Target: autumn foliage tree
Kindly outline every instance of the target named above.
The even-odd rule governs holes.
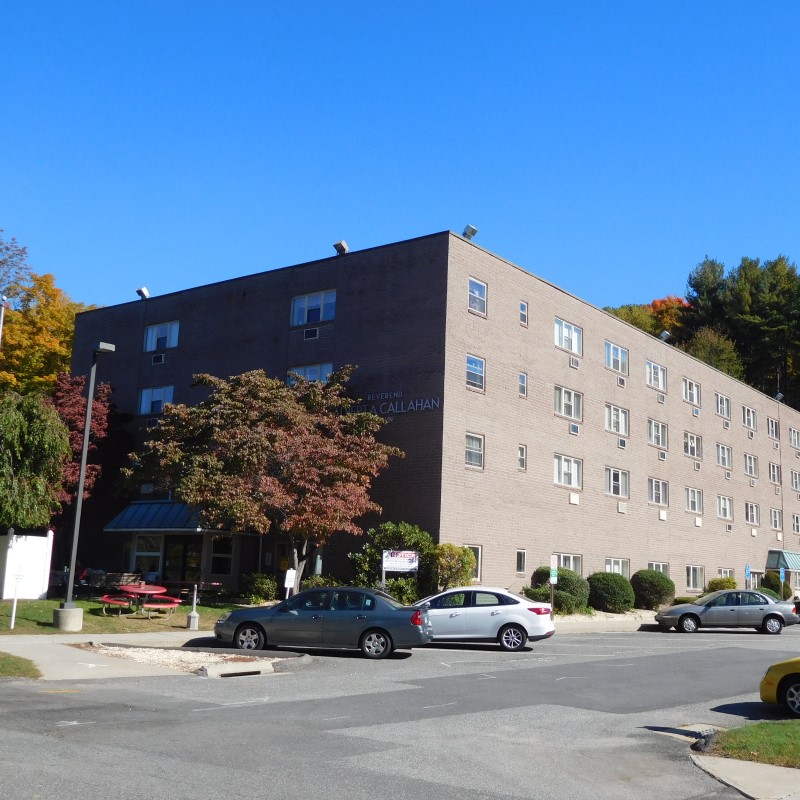
[[[177,498],[198,508],[209,527],[223,530],[285,534],[289,539],[297,589],[308,560],[335,532],[363,533],[354,520],[367,513],[381,510],[368,496],[372,481],[388,464],[389,457],[403,455],[397,449],[378,442],[374,436],[386,422],[380,416],[351,410],[354,402],[345,395],[345,385],[352,368],[345,368],[333,374],[327,384],[298,379],[290,385],[268,377],[260,369],[223,380],[206,374],[195,376],[195,385],[209,389],[207,398],[195,406],[169,405],[141,451],[132,455],[134,466],[125,472],[133,479],[153,481],[159,488],[171,489]]]

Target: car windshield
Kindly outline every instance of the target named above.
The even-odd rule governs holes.
[[[720,595],[720,591],[715,591],[703,595],[693,600],[692,603],[696,605],[705,605],[711,600]]]
[[[394,608],[400,608],[404,607],[404,604],[400,602],[395,598],[389,594],[383,591],[375,589],[377,590],[372,590],[376,596],[380,597],[384,600]]]

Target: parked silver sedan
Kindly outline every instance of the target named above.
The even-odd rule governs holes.
[[[405,607],[389,595],[378,590],[351,587],[309,588],[273,606],[242,608],[223,614],[215,624],[215,636],[239,649],[261,649],[267,646],[291,646],[305,648],[360,649],[367,658],[380,659],[396,649],[407,649],[431,642],[430,624],[426,607]]]
[[[792,601],[776,601],[756,590],[720,590],[701,596],[691,603],[680,604],[663,609],[655,615],[655,620],[665,632],[673,627],[685,633],[695,632],[699,627],[751,627],[767,634],[780,634],[785,625],[797,624],[800,620]]]

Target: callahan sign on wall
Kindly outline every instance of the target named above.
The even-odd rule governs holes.
[[[419,557],[417,551],[402,551],[384,550],[382,567],[384,572],[410,572],[418,570]]]
[[[353,407],[355,412],[368,412],[380,415],[388,415],[422,411],[439,410],[441,403],[441,399],[436,397],[405,399],[402,391],[394,391],[378,392],[367,394],[365,402]]]

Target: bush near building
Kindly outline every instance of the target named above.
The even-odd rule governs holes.
[[[736,579],[732,577],[718,577],[709,580],[707,587],[707,592],[736,589],[737,587]]]
[[[785,600],[793,597],[793,591],[788,581],[781,583],[779,572],[770,571],[765,573],[760,584],[762,589],[768,589],[780,596]]]
[[[557,613],[568,614],[572,614],[585,608],[585,604],[579,605],[577,598],[573,595],[562,589],[556,589],[554,593],[554,608]],[[524,586],[522,590],[524,596],[537,602],[547,603],[551,603],[550,586],[540,586],[536,587]]]
[[[635,601],[634,591],[630,581],[619,573],[599,572],[588,576],[588,583],[590,588],[589,599],[589,605],[597,610],[613,613],[623,613],[632,609]]]
[[[575,572],[567,568],[559,567],[557,571],[557,578],[556,591],[565,593],[575,598],[577,608],[587,607],[589,596],[589,585],[587,581]],[[543,587],[549,589],[550,568],[546,566],[540,566],[534,572],[531,579],[531,586],[533,590]],[[525,595],[535,599],[539,599],[529,595]]]
[[[331,576],[319,575],[311,575],[302,580],[300,586],[300,591],[313,588],[330,587],[343,585],[341,581]]]
[[[656,610],[662,606],[669,604],[675,596],[675,584],[667,575],[659,571],[646,569],[638,571],[631,576],[630,582],[634,592],[636,608],[651,610]]]
[[[278,588],[276,576],[260,573],[251,573],[242,577],[242,588],[241,592],[242,598],[252,605],[257,605],[276,600],[278,596]]]

